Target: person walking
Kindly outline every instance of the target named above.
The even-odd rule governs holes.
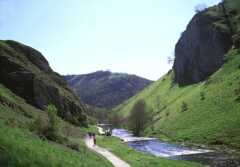
[[[92,135],[91,132],[88,132],[88,136],[91,140]]]
[[[93,146],[97,145],[96,144],[96,137],[95,133],[92,134],[93,142]]]

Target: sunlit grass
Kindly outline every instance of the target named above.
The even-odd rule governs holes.
[[[35,119],[39,117],[47,120],[47,114],[43,111],[35,108],[25,103],[24,100],[13,94],[13,93],[0,84],[0,98],[3,98],[0,102],[0,166],[9,167],[25,167],[29,166],[34,167],[76,167],[96,167],[100,164],[107,167],[113,166],[104,158],[88,150],[83,142],[83,138],[87,131],[96,131],[96,127],[92,126],[85,128],[76,127],[59,119],[60,134],[68,138],[68,142],[63,144],[41,139],[31,130]],[[78,146],[78,150],[76,151],[67,146],[71,144]]]
[[[153,120],[145,131],[146,135],[161,137],[166,136],[172,140],[193,142],[197,143],[214,144],[225,144],[236,148],[240,148],[240,88],[239,84],[240,82],[240,55],[238,50],[232,50],[229,54],[227,63],[213,75],[203,82],[189,86],[181,87],[175,84],[172,84],[172,72],[164,76],[158,81],[154,83],[143,91],[137,95],[116,108],[115,111],[120,113],[126,117],[136,101],[140,99],[144,99],[148,107],[149,112],[153,113]],[[184,102],[188,106],[186,111],[182,112],[181,107]]]
[[[122,142],[121,140],[114,137],[98,137],[97,139],[97,143],[101,146],[106,148],[118,156],[122,159],[129,163],[132,167],[200,167],[201,165],[194,163],[182,161],[169,160],[164,158],[161,158],[142,153],[134,150]]]

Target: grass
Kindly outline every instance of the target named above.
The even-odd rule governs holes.
[[[6,90],[4,86],[0,84],[0,96],[6,98],[10,100],[15,101],[17,100],[17,97],[12,94],[7,88]]]
[[[114,137],[102,137],[102,136],[97,138],[97,144],[108,149],[123,160],[127,162],[133,167],[198,167],[202,166],[196,163],[181,161],[170,160],[153,156],[136,151],[133,149],[129,147],[121,141],[121,140]]]
[[[240,57],[239,50],[234,49],[229,52],[227,63],[214,74],[205,81],[200,83],[184,87],[180,87],[172,82],[173,73],[171,72],[164,76],[158,81],[154,83],[138,94],[113,110],[127,117],[129,113],[136,101],[142,99],[146,102],[148,109],[153,115],[153,121],[148,125],[144,134],[161,138],[164,136],[171,140],[213,145],[227,145],[234,148],[240,149],[240,85],[239,87],[240,79]],[[182,113],[182,106],[184,102],[188,109]]]
[[[88,128],[82,128],[76,127],[68,123],[61,120],[60,123],[61,130],[61,134],[68,138],[69,142],[78,147],[78,151],[73,150],[65,144],[60,144],[46,140],[40,139],[35,133],[31,131],[31,127],[34,120],[40,116],[46,119],[47,114],[46,113],[31,106],[25,103],[25,101],[11,92],[11,91],[0,85],[0,98],[2,99],[0,102],[0,166],[9,167],[24,167],[28,166],[35,167],[64,167],[68,166],[75,167],[96,167],[100,165],[105,167],[112,167],[112,165],[104,158],[88,150],[85,146],[83,141],[83,137],[87,131],[96,131],[96,127],[92,126]]]
[[[108,167],[112,166],[106,159],[90,151],[86,148],[82,139],[84,135],[89,131],[96,132],[96,126],[91,126],[88,128],[81,128],[73,126],[63,121],[60,122],[61,132],[63,135],[67,136],[70,142],[78,145],[79,149],[76,151],[71,149],[65,145],[52,142],[45,140],[41,140],[36,134],[31,131],[31,126],[33,121],[41,115],[44,119],[47,114],[40,110],[34,108],[27,104],[23,100],[1,85],[0,87],[1,97],[6,97],[7,103],[13,103],[23,109],[26,113],[18,110],[18,107],[12,109],[11,106],[0,104],[0,166],[13,167],[17,166],[22,167],[29,166],[36,167],[45,166],[54,167],[69,166],[73,167],[77,166],[88,167],[92,167],[101,166]],[[121,143],[121,141],[115,138],[98,138],[98,144],[108,149],[118,156],[130,163],[133,167],[135,166],[139,167],[144,166],[152,167],[150,166],[179,167],[201,166],[194,163],[169,160],[148,155],[138,152]]]
[[[28,166],[35,167],[40,167],[44,166],[55,167],[57,166],[62,167],[68,166],[75,167],[80,167],[97,166],[100,164],[107,167],[111,165],[107,161],[87,150],[83,144],[81,145],[81,149],[77,152],[65,147],[46,141],[41,141],[38,137],[34,136],[26,131],[17,128],[15,129],[5,126],[1,121],[0,124],[0,140],[0,145],[4,153],[5,153],[2,159],[2,163],[6,166],[13,167],[17,166],[22,167]]]

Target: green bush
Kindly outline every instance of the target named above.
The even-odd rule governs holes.
[[[67,144],[66,145],[67,147],[71,149],[76,151],[80,151],[80,147],[78,143],[74,143],[70,142]]]
[[[47,122],[49,121],[40,116],[38,116],[30,125],[30,130],[36,133],[37,133],[38,136],[42,139],[46,139],[45,134],[48,129],[49,123]]]
[[[54,131],[52,132],[58,133],[59,129],[59,119],[57,115],[57,108],[53,105],[48,105],[47,108],[47,112],[49,120],[49,130]]]
[[[48,115],[47,119],[45,119],[42,117],[40,117],[40,116],[33,121],[31,128],[32,131],[35,131],[40,138],[49,140],[57,142],[62,144],[66,142],[67,142],[67,138],[64,138],[60,133],[60,119],[57,115],[57,110],[55,106],[53,105],[48,105],[46,109],[47,115]]]
[[[170,114],[168,110],[166,113],[166,116],[169,116]]]
[[[184,112],[188,110],[188,106],[186,102],[182,102],[181,108],[181,112]]]
[[[205,93],[204,92],[200,92],[200,100],[205,100]]]
[[[60,123],[59,123],[60,121],[58,116],[57,115],[57,108],[53,105],[48,105],[46,110],[48,115],[49,122],[48,127],[45,133],[45,137],[49,140],[56,141],[54,142],[62,143],[67,142],[67,138],[64,138],[60,133]]]

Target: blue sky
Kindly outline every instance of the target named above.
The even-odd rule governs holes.
[[[124,72],[138,75],[155,80],[159,78],[168,71],[172,67],[167,62],[167,56],[173,56],[175,44],[188,23],[194,14],[194,7],[198,4],[204,3],[208,6],[216,4],[221,0],[170,0],[166,1],[160,0],[20,0],[0,0],[0,38],[16,40],[33,47],[40,51],[48,60],[52,68],[61,74],[80,74],[92,72],[99,70],[110,70],[114,72]]]

